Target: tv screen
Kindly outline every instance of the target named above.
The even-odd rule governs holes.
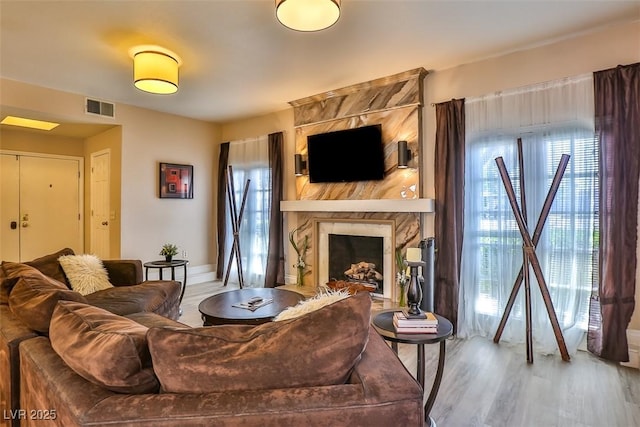
[[[308,165],[309,177],[310,182],[315,183],[348,182],[379,180],[384,179],[384,151],[382,139],[381,124],[307,136]]]

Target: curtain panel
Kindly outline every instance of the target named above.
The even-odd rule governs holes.
[[[222,280],[225,267],[225,251],[226,229],[226,213],[227,207],[226,203],[227,199],[226,193],[227,181],[227,171],[229,152],[229,142],[225,142],[220,145],[220,151],[218,163],[217,208],[217,255],[216,278]]]
[[[594,72],[595,123],[601,151],[600,168],[600,278],[598,294],[592,298],[590,325],[588,336],[588,349],[595,354],[612,361],[629,361],[626,331],[635,307],[634,299],[635,291],[638,213],[638,196],[640,172],[640,63]]]
[[[238,217],[242,211],[242,219],[238,229],[238,238],[244,287],[264,287],[265,282],[267,258],[270,215],[269,211],[271,199],[271,174],[269,166],[269,155],[268,136],[264,135],[230,142],[229,147],[228,164],[232,167],[234,187],[232,196],[235,200]],[[231,258],[227,254],[225,269],[225,274],[229,274],[229,282],[239,284],[237,256]],[[227,231],[225,241],[225,253],[230,255],[234,242],[234,236]],[[233,229],[230,209],[227,207],[226,216],[227,230]],[[249,189],[245,198],[245,188]],[[227,263],[231,259],[231,264]]]
[[[278,132],[268,135],[269,147],[269,167],[271,171],[271,183],[270,218],[267,261],[265,279],[265,287],[274,287],[284,283],[284,256],[283,215],[280,209],[280,203],[283,199],[283,132]]]
[[[434,303],[436,312],[451,320],[455,333],[457,328],[460,266],[463,238],[464,188],[465,164],[465,99],[455,99],[447,102],[436,104],[436,129],[435,152],[435,241],[437,252],[434,267]]]
[[[462,254],[458,337],[481,336],[494,338],[516,285],[516,279],[523,264],[522,240],[495,159],[502,156],[514,189],[518,206],[522,207],[520,178],[526,183],[527,227],[531,238],[563,153],[571,156],[536,246],[536,252],[569,353],[575,353],[587,330],[589,301],[593,286],[597,283],[598,146],[594,136],[593,77],[589,74],[547,82],[466,99],[465,109],[466,127],[465,234]],[[531,273],[531,326],[536,352],[550,354],[558,351],[558,344],[535,277]],[[525,317],[524,286],[520,286],[501,335],[503,342],[525,343]],[[517,139],[522,139],[523,171],[519,167]]]

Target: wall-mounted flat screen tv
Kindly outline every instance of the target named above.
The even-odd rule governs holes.
[[[384,176],[384,150],[382,138],[381,124],[355,128],[307,136],[308,165],[309,179],[312,183],[354,182],[360,181],[382,180]]]

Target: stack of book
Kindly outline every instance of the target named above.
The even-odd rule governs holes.
[[[393,319],[393,323],[396,333],[408,334],[412,333],[423,334],[430,334],[437,333],[438,320],[434,314],[430,312],[423,312],[419,315],[410,315],[405,311],[394,312]]]

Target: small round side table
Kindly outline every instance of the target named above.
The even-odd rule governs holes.
[[[175,280],[175,268],[183,266],[184,272],[181,290],[180,303],[181,303],[185,292],[187,279],[187,265],[189,261],[185,260],[175,259],[171,261],[159,260],[147,262],[142,265],[145,267],[145,280],[148,280],[148,272],[150,268],[159,269],[159,279],[163,281],[163,271],[166,267],[171,269],[171,280]]]
[[[393,323],[393,313],[402,310],[398,308],[383,311],[375,315],[372,323],[377,332],[386,340],[392,343],[392,347],[397,354],[397,343],[413,344],[417,345],[417,373],[418,381],[425,391],[425,358],[424,345],[429,344],[440,343],[438,363],[437,370],[431,390],[424,409],[425,415],[425,419],[430,427],[436,427],[436,422],[429,416],[434,403],[441,383],[445,360],[446,346],[445,341],[453,332],[453,325],[448,319],[436,314],[438,321],[438,325],[437,332],[433,334],[406,334],[396,333]]]

